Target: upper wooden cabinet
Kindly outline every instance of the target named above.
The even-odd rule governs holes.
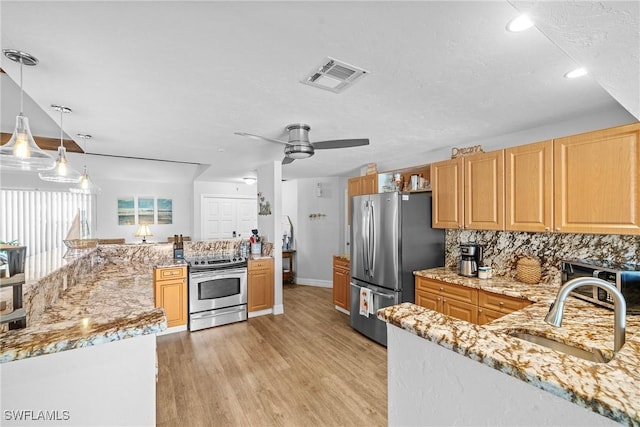
[[[640,234],[640,172],[638,164],[640,160],[640,123],[629,125],[562,138],[554,140],[554,229],[558,232],[617,234]]]
[[[435,228],[463,228],[463,165],[462,158],[455,159],[433,163],[431,165],[430,178],[433,198],[432,199],[432,226]]]
[[[347,220],[349,225],[351,222],[351,197],[366,194],[374,194],[378,192],[378,174],[370,174],[351,178],[348,179],[348,215]]]
[[[504,150],[490,152],[472,155],[463,158],[464,168],[464,228],[488,230],[504,230]]]
[[[552,231],[553,225],[553,141],[547,141],[509,148],[505,150],[505,229],[511,231],[532,231],[539,232]]]
[[[504,150],[473,155],[431,164],[431,185],[433,193],[432,226],[436,228],[460,228],[494,230],[504,229]]]

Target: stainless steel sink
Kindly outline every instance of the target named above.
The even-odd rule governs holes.
[[[596,349],[587,350],[537,335],[525,332],[515,331],[517,332],[509,332],[509,335],[519,339],[523,340],[566,354],[594,362],[603,363],[607,363],[610,359],[605,357],[600,350]]]

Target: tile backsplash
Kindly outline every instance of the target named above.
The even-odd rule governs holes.
[[[530,255],[539,259],[542,267],[542,283],[560,283],[560,259],[586,259],[600,261],[604,260],[617,263],[638,263],[640,259],[640,236],[583,234],[541,233],[465,230],[446,230],[445,262],[447,267],[456,269],[459,261],[459,243],[478,243],[484,245],[484,265],[492,266],[494,275],[515,277],[517,260],[524,255]]]

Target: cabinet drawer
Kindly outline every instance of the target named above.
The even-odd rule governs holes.
[[[456,300],[473,304],[477,304],[478,300],[478,294],[477,289],[467,287],[443,282],[437,280],[429,279],[422,277],[417,277],[416,284],[416,289],[433,292],[441,296],[456,299]]]
[[[485,291],[479,291],[479,306],[483,308],[494,310],[504,314],[507,314],[521,309],[531,304],[530,302],[524,299],[493,293]]]
[[[182,278],[186,277],[186,267],[171,267],[167,268],[159,268],[155,270],[155,280],[164,280],[171,279]]]
[[[272,259],[262,259],[260,260],[250,260],[248,263],[248,270],[251,271],[262,270],[271,268],[272,263]]]

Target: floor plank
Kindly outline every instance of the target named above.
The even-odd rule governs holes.
[[[283,294],[285,313],[277,316],[270,315],[253,318],[247,321],[191,333],[183,332],[158,337],[157,425],[163,427],[188,426],[385,426],[387,422],[387,380],[386,349],[356,332],[348,325],[348,316],[334,309],[331,289],[297,285],[285,285]]]

